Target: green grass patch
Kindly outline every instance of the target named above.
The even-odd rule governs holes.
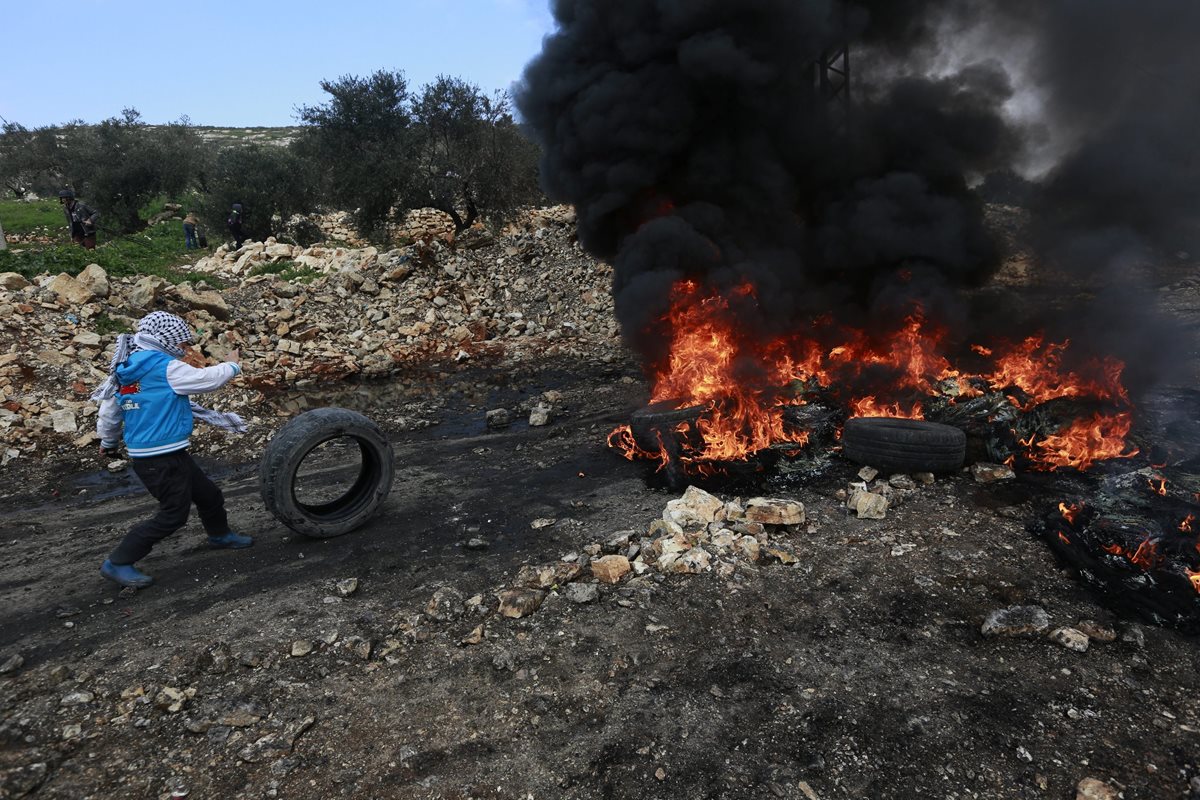
[[[55,200],[24,201],[18,200],[2,200],[0,204],[0,224],[6,235],[24,235],[34,233],[46,233],[57,238],[67,239],[65,217],[59,202]]]
[[[207,251],[186,251],[180,221],[171,220],[146,229],[138,233],[111,238],[101,231],[98,248],[90,251],[69,242],[52,245],[11,246],[0,253],[0,272],[18,272],[29,279],[43,272],[53,274],[64,272],[75,275],[91,263],[98,263],[110,276],[158,275],[175,284],[191,279],[186,271],[179,269],[192,263]],[[204,279],[213,283],[211,278],[205,274]]]
[[[287,282],[298,283],[309,283],[318,277],[322,277],[322,273],[304,265],[299,265],[289,259],[271,263],[263,263],[250,268],[248,276],[267,274],[272,274]]]

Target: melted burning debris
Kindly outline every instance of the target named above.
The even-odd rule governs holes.
[[[1140,450],[1127,441],[1134,421],[1129,397],[1120,379],[1124,364],[1112,358],[1073,358],[1069,341],[1049,342],[1037,334],[1015,344],[975,345],[959,367],[945,356],[947,332],[914,311],[896,330],[876,336],[820,318],[804,331],[762,342],[738,323],[757,294],[749,284],[742,284],[730,295],[703,288],[691,280],[676,284],[671,312],[660,322],[670,339],[669,359],[655,376],[651,398],[654,423],[621,426],[610,434],[609,444],[630,460],[645,460],[685,475],[711,476],[729,471],[731,463],[752,461],[768,451],[796,455],[816,440],[828,443],[831,421],[852,417],[881,416],[927,419],[961,427],[984,441],[992,460],[1035,470],[1087,469],[1098,461],[1133,458]]]
[[[1114,606],[1136,612],[1157,624],[1169,624],[1194,632],[1200,632],[1200,540],[1195,527],[1200,506],[1200,477],[1182,474],[1174,482],[1151,468],[1106,479],[1103,490],[1088,500],[1062,501],[1031,526],[1064,562]]]

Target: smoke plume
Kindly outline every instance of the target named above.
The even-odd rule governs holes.
[[[1200,116],[1200,71],[1188,66],[1200,23],[1200,6],[1172,0],[856,0],[554,0],[557,29],[527,69],[517,97],[520,112],[544,145],[543,180],[548,195],[577,206],[581,243],[615,265],[614,296],[623,331],[652,367],[666,354],[661,319],[675,281],[690,276],[727,290],[747,281],[758,290],[741,321],[757,335],[785,332],[807,317],[830,313],[855,325],[889,322],[916,302],[966,336],[978,335],[984,318],[962,299],[992,276],[1005,255],[974,188],[986,176],[1028,166],[1036,150],[1053,152],[1053,161],[1032,191],[1038,258],[1078,276],[1095,275],[1098,300],[1071,316],[1073,323],[1114,330],[1103,290],[1148,253],[1197,249],[1200,164],[1190,147]],[[852,104],[824,101],[815,82],[815,61],[849,42],[853,69]],[[1131,317],[1128,291],[1121,289],[1123,319]],[[1033,101],[1036,115],[1013,113]]]

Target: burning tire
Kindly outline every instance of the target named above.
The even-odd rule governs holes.
[[[678,401],[668,400],[648,405],[634,412],[630,418],[630,429],[636,444],[644,450],[656,453],[662,446],[669,446],[666,440],[660,443],[659,436],[666,435],[666,439],[670,439],[670,432],[683,423],[693,425],[708,408],[707,404],[695,405],[682,408],[676,408]]]
[[[965,460],[966,436],[962,430],[946,425],[919,420],[873,417],[861,417],[848,420],[845,425],[842,438],[843,452],[848,459],[886,471],[899,472],[951,472],[961,469]]]
[[[343,408],[322,408],[303,413],[285,424],[268,444],[259,469],[260,493],[269,512],[285,526],[303,535],[316,538],[327,538],[342,535],[359,527],[376,514],[389,493],[393,479],[393,451],[386,437],[374,422],[360,414]],[[330,470],[308,465],[309,476],[323,492],[319,500],[297,495],[297,481],[307,458],[326,445],[357,455],[358,473],[345,491],[338,489]]]

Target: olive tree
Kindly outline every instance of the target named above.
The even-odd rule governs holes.
[[[320,86],[331,98],[322,105],[301,107],[297,112],[305,129],[292,148],[310,166],[323,196],[341,207],[355,210],[357,228],[365,235],[376,234],[388,220],[393,209],[405,193],[410,176],[411,132],[410,98],[406,79],[401,72],[378,71],[369,77],[345,76],[333,81],[321,81]]]
[[[291,215],[308,212],[313,206],[313,193],[309,179],[301,159],[287,148],[248,144],[229,147],[218,151],[209,166],[206,180],[208,191],[200,198],[199,211],[202,224],[216,239],[225,235],[227,218],[234,202],[243,205],[243,230],[252,240],[282,233]]]
[[[61,172],[64,185],[73,189],[101,212],[105,227],[114,232],[127,233],[146,227],[138,211],[149,202],[160,195],[178,195],[191,187],[202,155],[203,142],[186,119],[162,127],[151,127],[144,123],[136,109],[125,109],[122,114],[92,126],[78,126],[63,136]]]
[[[537,177],[538,149],[521,131],[512,116],[509,97],[502,92],[488,97],[475,85],[457,78],[443,76],[425,86],[413,103],[414,131],[416,143],[407,203],[411,207],[430,207],[443,211],[451,217],[457,231],[462,231],[481,217],[504,218],[519,206],[535,202],[541,198]]]

